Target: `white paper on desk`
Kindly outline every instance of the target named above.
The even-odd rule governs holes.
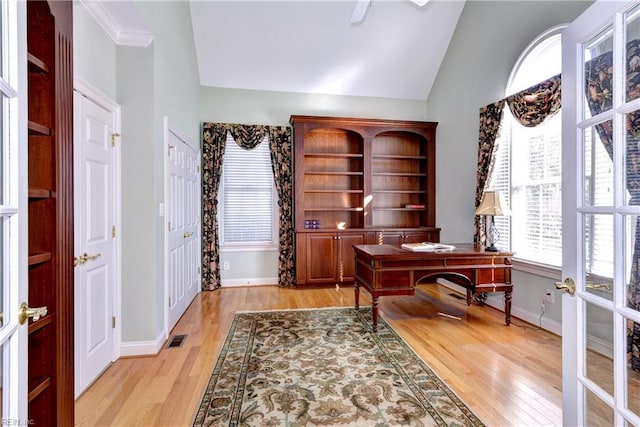
[[[453,251],[456,247],[453,245],[442,244],[438,243],[422,242],[420,243],[406,243],[401,245],[402,248],[408,250],[413,251],[436,252],[442,252]]]

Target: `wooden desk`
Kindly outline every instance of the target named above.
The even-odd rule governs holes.
[[[378,310],[378,299],[382,296],[405,295],[415,295],[415,285],[422,280],[443,278],[466,288],[467,305],[471,304],[474,295],[483,293],[504,291],[505,315],[506,326],[511,324],[511,302],[512,286],[511,282],[512,252],[487,252],[482,248],[476,250],[472,244],[455,244],[456,248],[452,251],[442,252],[422,252],[405,250],[398,245],[384,245],[354,245],[355,257],[355,277],[354,281],[355,297],[355,307],[359,309],[359,290],[361,286],[371,294],[373,303],[373,330],[377,332]]]

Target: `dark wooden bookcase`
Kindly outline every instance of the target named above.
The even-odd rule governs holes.
[[[294,130],[294,176],[296,247],[296,279],[298,285],[330,285],[353,281],[354,266],[352,245],[365,243],[397,243],[427,241],[439,241],[439,230],[435,225],[435,134],[437,123],[428,122],[307,116],[293,115],[290,120]]]
[[[73,305],[73,135],[72,1],[27,1],[28,125],[28,233],[29,303],[31,307],[47,307],[47,314],[37,320],[29,320],[28,378],[29,421],[36,425],[74,425]]]

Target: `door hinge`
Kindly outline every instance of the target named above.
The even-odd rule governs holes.
[[[200,170],[200,165],[197,165],[197,171],[199,174]]]
[[[116,228],[114,224],[111,228],[111,237],[114,238],[116,237]]]
[[[114,316],[112,316],[112,328],[115,329],[116,325],[116,317]]]
[[[168,302],[169,307],[171,307],[171,297],[169,297]]]
[[[171,151],[174,147],[173,145],[169,144],[167,148],[168,148],[167,151],[167,155],[169,156],[171,155]]]
[[[114,147],[115,145],[115,138],[120,137],[120,134],[118,133],[112,133],[111,136],[111,146]]]
[[[172,222],[168,221],[168,231],[171,231],[171,223]]]

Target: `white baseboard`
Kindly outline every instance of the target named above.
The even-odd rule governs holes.
[[[561,335],[562,330],[561,323],[543,317],[541,319],[539,313],[533,313],[512,305],[511,314],[512,316],[542,328],[557,335]],[[498,310],[504,312],[503,292],[493,295],[489,295],[485,303],[485,304]],[[438,280],[438,283],[457,292],[461,292],[466,295],[466,290],[463,288],[444,280]]]
[[[122,342],[120,346],[120,357],[144,356],[157,355],[160,351],[168,338],[165,331],[162,331],[154,341],[140,341]]]
[[[272,278],[255,278],[233,279],[225,279],[221,280],[221,287],[234,287],[251,286],[255,286],[274,285],[278,284],[278,280],[277,276]]]

